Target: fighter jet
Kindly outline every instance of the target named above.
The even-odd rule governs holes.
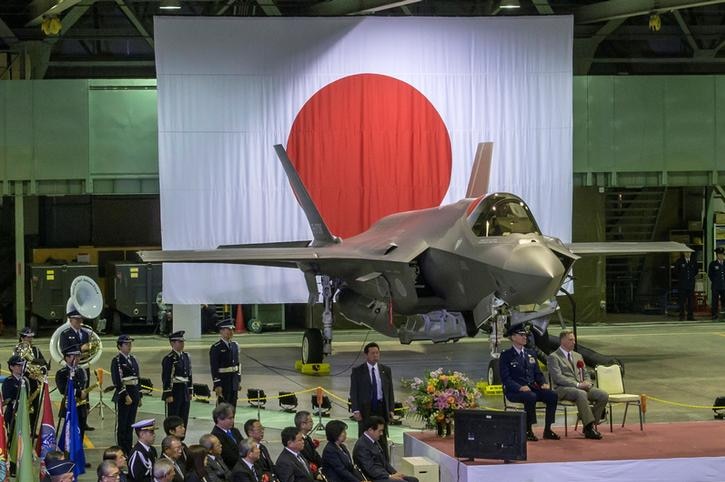
[[[445,342],[476,335],[480,329],[490,330],[496,323],[515,324],[529,322],[544,336],[549,318],[557,309],[556,297],[580,254],[636,254],[689,250],[680,243],[601,243],[563,244],[559,239],[543,235],[526,202],[514,194],[501,192],[483,194],[488,183],[469,182],[469,197],[448,205],[393,214],[379,220],[366,231],[344,241],[330,232],[283,147],[276,144],[275,150],[311,227],[314,240],[219,247],[213,250],[147,251],[139,253],[144,262],[203,263],[230,263],[294,268],[304,271],[312,302],[318,301],[321,294],[324,305],[322,329],[307,329],[302,338],[302,363],[318,363],[331,353],[333,307],[347,319],[408,343],[414,340]],[[490,145],[481,144],[478,152],[491,152]],[[481,171],[478,162],[473,173]]]

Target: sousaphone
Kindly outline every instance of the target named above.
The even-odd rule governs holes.
[[[103,307],[103,298],[100,288],[94,280],[87,276],[82,275],[75,278],[71,284],[70,295],[66,307],[66,313],[76,309],[86,320],[92,320],[100,315]],[[79,366],[85,367],[96,362],[101,356],[103,349],[101,338],[89,327],[82,324],[81,329],[89,333],[89,342],[90,348],[87,352],[83,352],[79,361]],[[67,321],[56,329],[51,338],[49,348],[52,358],[61,365],[65,364],[63,355],[60,346],[60,334],[72,325]]]

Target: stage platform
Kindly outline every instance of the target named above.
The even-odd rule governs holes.
[[[563,428],[557,427],[561,441],[541,440],[527,444],[527,461],[520,461],[506,464],[502,461],[478,460],[471,462],[460,462],[455,458],[453,437],[441,439],[432,432],[405,432],[404,437],[404,456],[424,456],[440,464],[440,482],[469,482],[489,480],[542,481],[651,481],[694,482],[725,481],[725,421],[665,423],[646,424],[643,432],[636,423],[623,428],[615,426],[614,433],[602,426],[604,438],[600,440],[588,440],[579,432],[569,431],[569,437],[564,437]],[[536,433],[541,437],[541,429]]]

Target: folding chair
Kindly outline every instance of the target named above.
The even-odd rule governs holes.
[[[613,432],[613,414],[612,405],[624,403],[625,409],[621,428],[625,425],[628,408],[631,405],[637,405],[639,413],[640,430],[643,430],[643,415],[640,396],[635,394],[627,394],[625,392],[620,366],[615,364],[609,366],[599,365],[595,367],[597,386],[609,394],[609,410],[610,432]]]

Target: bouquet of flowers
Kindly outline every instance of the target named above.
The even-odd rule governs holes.
[[[416,377],[408,384],[413,393],[405,402],[410,411],[426,422],[427,427],[432,427],[436,424],[451,423],[455,409],[473,408],[477,406],[480,393],[465,374],[455,371],[445,371],[441,368],[429,373],[425,379]]]

